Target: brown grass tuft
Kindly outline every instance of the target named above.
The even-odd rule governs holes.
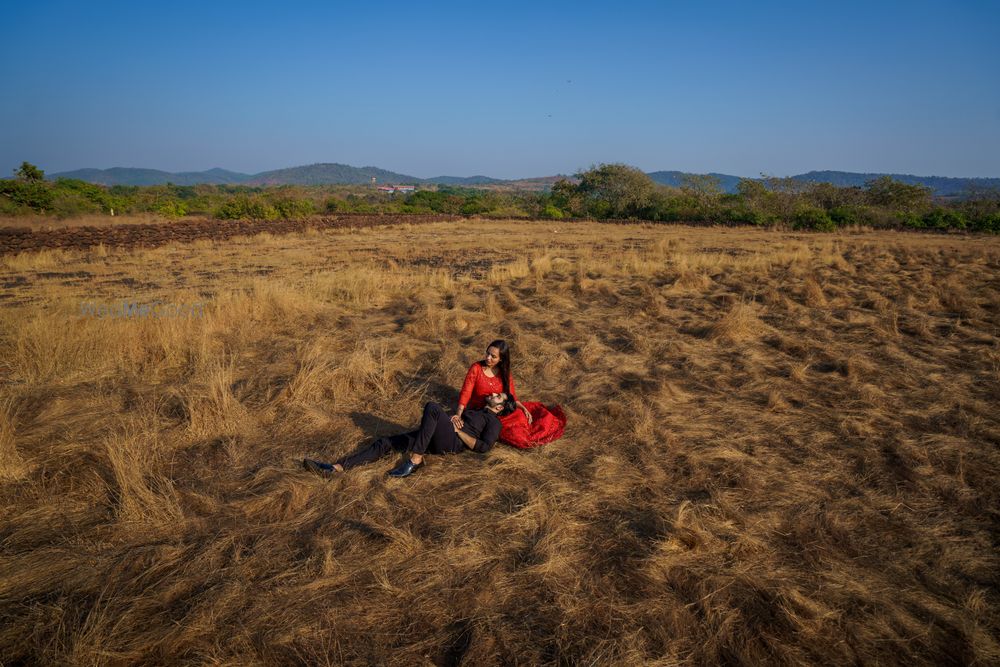
[[[11,396],[0,400],[0,481],[21,479],[28,472],[28,467],[17,449],[15,439],[16,425],[13,413],[14,402]]]
[[[768,328],[761,320],[758,315],[757,307],[746,302],[738,302],[732,306],[729,311],[712,326],[710,336],[713,340],[730,343],[740,343],[759,338]]]
[[[827,306],[828,302],[822,288],[816,280],[811,276],[805,279],[805,286],[806,304],[815,308],[822,308]]]

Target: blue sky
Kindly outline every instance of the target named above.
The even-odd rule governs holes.
[[[25,159],[51,172],[87,167],[131,166],[180,171],[221,167],[249,173],[318,162],[372,165],[421,177],[482,174],[506,178],[568,173],[602,162],[624,162],[648,170],[790,175],[814,169],[1000,177],[1000,2],[989,0],[878,2],[611,2],[487,3],[185,2],[76,2],[8,5],[0,29],[0,169],[8,174]]]

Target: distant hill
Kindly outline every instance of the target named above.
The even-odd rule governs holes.
[[[559,174],[558,175],[511,180],[493,180],[493,182],[481,184],[479,188],[497,191],[524,191],[543,192],[551,190],[552,186],[560,180],[565,179],[576,182],[576,177]]]
[[[202,183],[217,184],[239,184],[247,182],[251,177],[250,175],[218,168],[214,168],[201,172],[181,172],[174,174],[179,180],[171,182],[181,185],[189,185]]]
[[[978,178],[928,177],[900,174],[861,173],[833,171],[812,171],[807,173],[790,177],[801,182],[816,183],[826,182],[839,187],[862,187],[869,181],[887,175],[898,181],[913,185],[924,185],[931,188],[933,194],[937,196],[954,196],[966,194],[975,189],[1000,189],[1000,178]],[[678,171],[658,171],[647,174],[656,182],[673,187],[680,187],[687,173]],[[717,173],[708,174],[718,178],[724,192],[735,194],[740,177]]]
[[[289,185],[368,184],[374,176],[379,184],[437,184],[507,190],[548,190],[562,175],[506,180],[479,175],[470,177],[442,176],[424,179],[371,166],[359,167],[336,163],[319,163],[252,174],[247,174],[216,168],[200,172],[183,172],[175,173],[158,170],[134,168],[86,169],[50,174],[47,179],[72,178],[105,185],[156,185],[170,183],[181,185],[211,184]],[[1000,178],[960,178],[887,174],[902,183],[928,185],[936,196],[958,196],[975,189],[1000,189]],[[805,182],[827,182],[841,187],[862,186],[867,182],[886,174],[831,171],[810,171],[790,178]],[[685,171],[656,171],[648,174],[655,182],[672,187],[682,187]],[[711,172],[719,181],[724,192],[734,193],[741,177]]]
[[[685,172],[675,171],[656,171],[648,174],[654,182],[673,187],[681,187],[684,183],[683,178],[689,174]],[[717,173],[707,174],[715,177],[720,181],[720,185],[724,192],[731,193],[735,193],[738,182],[741,177]]]
[[[371,166],[358,168],[336,163],[319,163],[310,165],[263,172],[253,175],[249,182],[256,185],[282,185],[286,184],[303,185],[348,184],[369,184],[372,176],[376,177],[378,183],[392,183],[397,184],[423,182],[421,179]]]
[[[497,179],[485,176],[478,175],[469,177],[444,176],[440,176],[427,179],[415,179],[420,182],[431,183],[445,185],[460,185],[464,186],[481,185],[507,182],[501,179]]]
[[[812,171],[804,174],[791,177],[804,182],[823,182],[830,183],[839,187],[862,187],[867,182],[882,176],[887,175],[898,181],[912,185],[922,185],[930,187],[936,196],[953,196],[967,194],[970,190],[981,189],[1000,189],[1000,178],[963,178],[928,176],[920,176],[901,174],[858,173],[834,171]]]
[[[70,178],[105,185],[132,185],[136,186],[159,185],[169,183],[180,185],[213,184],[236,184],[245,183],[251,179],[249,175],[217,168],[199,172],[184,172],[174,173],[151,169],[114,167],[109,169],[83,169],[47,175],[47,179]]]
[[[338,163],[320,163],[308,165],[248,174],[216,168],[200,172],[170,172],[159,170],[138,168],[82,169],[51,174],[46,177],[52,180],[59,178],[71,178],[104,185],[160,185],[168,183],[179,185],[212,184],[283,185],[367,184],[374,175],[378,183],[408,184],[440,184],[469,186],[504,182],[502,180],[479,175],[469,177],[445,176],[423,179],[370,166],[360,168]]]

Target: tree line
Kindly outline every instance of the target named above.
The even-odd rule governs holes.
[[[405,195],[386,195],[361,186],[268,186],[212,185],[102,186],[74,179],[45,180],[43,171],[25,161],[11,179],[0,179],[0,216],[44,214],[62,217],[151,213],[171,218],[186,216],[266,220],[299,219],[318,214],[401,214],[442,213],[483,217],[627,219],[669,222],[778,226],[825,231],[847,226],[925,229],[955,229],[1000,233],[1000,193],[994,191],[971,192],[965,197],[946,200],[934,197],[928,187],[903,183],[884,175],[857,188],[774,177],[740,180],[736,193],[723,193],[717,178],[705,175],[688,175],[679,188],[660,185],[639,169],[623,164],[601,164],[559,181],[548,192],[521,192],[442,186]]]
[[[788,225],[794,228],[828,231],[844,226],[858,226],[928,229],[965,229],[1000,233],[1000,194],[996,191],[973,192],[961,199],[946,200],[934,198],[929,187],[907,184],[884,175],[867,182],[864,187],[840,187],[827,183],[810,183],[791,178],[740,179],[736,193],[723,193],[717,178],[707,175],[688,175],[679,189],[660,185],[638,169],[623,164],[604,164],[579,173],[577,181],[561,180],[552,189],[552,205],[572,215],[602,218],[630,218],[654,221],[684,221],[723,224]]]

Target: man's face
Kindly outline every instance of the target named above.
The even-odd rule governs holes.
[[[486,403],[487,407],[497,412],[502,406],[507,397],[506,394],[501,392],[502,393],[492,393],[486,397]]]

